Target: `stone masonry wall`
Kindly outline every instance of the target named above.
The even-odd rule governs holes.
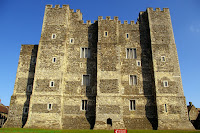
[[[11,102],[9,114],[5,127],[45,128],[62,129],[117,129],[121,128],[132,129],[194,129],[188,119],[186,105],[181,80],[180,70],[178,60],[177,52],[172,29],[171,21],[168,8],[161,11],[157,8],[155,12],[151,7],[144,12],[140,12],[137,22],[131,21],[130,24],[125,20],[122,24],[117,17],[112,18],[99,16],[97,21],[91,24],[91,21],[83,22],[80,10],[75,11],[67,5],[51,7],[53,5],[46,5],[41,37],[38,47],[34,45],[22,45],[13,96],[11,98]],[[29,84],[31,87],[31,91],[26,91]],[[28,108],[28,112],[22,112]]]
[[[153,63],[153,67],[155,79],[156,99],[157,104],[158,122],[158,129],[194,129],[190,122],[189,123],[186,107],[185,98],[183,94],[180,71],[177,53],[176,47],[174,39],[171,21],[169,10],[164,8],[162,12],[158,7],[154,12],[152,8],[148,8],[147,11],[148,15],[150,32]],[[167,86],[165,82],[168,82]],[[163,61],[163,57],[165,58]]]
[[[22,128],[25,123],[27,119],[27,113],[29,113],[24,111],[24,109],[29,107],[29,103],[31,92],[32,90],[29,90],[27,89],[30,84],[31,88],[32,89],[34,76],[35,68],[35,62],[37,58],[37,54],[38,46],[36,45],[22,45],[21,48],[18,66],[15,83],[13,95],[12,94],[9,110],[9,114],[8,119],[5,124],[4,127],[13,127]]]

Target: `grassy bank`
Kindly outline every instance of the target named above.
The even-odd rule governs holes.
[[[14,128],[1,128],[0,131],[0,133],[114,133],[114,130],[57,130],[41,129],[30,129]],[[128,133],[200,133],[200,131],[188,131],[174,130],[176,131],[172,130],[128,130]]]

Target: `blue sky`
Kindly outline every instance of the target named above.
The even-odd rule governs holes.
[[[80,9],[83,14],[83,19],[85,23],[87,19],[92,21],[97,20],[98,16],[104,16],[102,17],[111,16],[111,18],[118,16],[120,21],[128,20],[129,22],[132,20],[136,21],[138,17],[139,11],[145,11],[149,7],[169,8],[171,16],[175,40],[177,47],[178,54],[182,78],[184,93],[186,97],[187,103],[191,100],[196,107],[200,107],[200,89],[199,85],[200,79],[199,77],[200,73],[199,69],[200,63],[199,55],[200,45],[200,0],[0,0],[0,42],[1,50],[0,55],[1,59],[0,72],[0,98],[3,104],[8,105],[10,104],[10,98],[13,92],[16,75],[19,56],[21,44],[38,44],[40,39],[42,25],[45,6],[47,4],[54,4],[52,5],[61,4],[69,4],[71,9]]]

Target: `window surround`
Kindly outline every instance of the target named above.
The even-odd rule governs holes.
[[[125,38],[127,39],[131,38],[129,36],[129,33],[125,33]]]
[[[166,62],[166,57],[165,56],[161,56],[161,60],[162,62]]]
[[[83,74],[82,76],[82,84],[80,85],[85,86],[90,86],[90,74]],[[89,85],[84,85],[84,81],[83,80],[84,80],[84,76],[88,76],[89,77],[88,81],[89,79],[88,84]]]
[[[164,112],[168,112],[167,108],[167,104],[164,104]]]
[[[80,58],[90,58],[91,55],[90,48],[86,47],[81,47],[80,50]]]
[[[131,99],[130,101],[129,99],[129,110],[131,111],[135,111],[136,109],[136,100],[135,99]]]
[[[164,81],[163,82],[163,86],[165,87],[169,87],[168,81],[166,80]]]
[[[50,81],[49,86],[50,87],[54,87],[55,84],[54,81]]]
[[[137,81],[138,82],[137,79],[137,75],[129,75],[129,85],[133,86],[137,85]],[[131,79],[132,81],[132,82],[131,84]],[[130,78],[134,78],[132,79]],[[135,79],[136,81],[134,81]]]
[[[52,63],[56,63],[57,58],[55,57],[52,58]]]
[[[74,38],[70,38],[69,42],[70,44],[74,44]]]
[[[141,61],[140,60],[136,60],[136,65],[140,67],[141,65]]]
[[[57,34],[53,33],[51,39],[56,39],[56,35]]]
[[[82,100],[81,99],[81,103],[80,110],[83,111],[87,111],[88,109],[88,100],[86,99]]]
[[[53,104],[49,103],[47,105],[47,110],[52,110]]]
[[[125,49],[126,51],[126,59],[136,59],[137,57],[137,49],[135,48],[127,48]]]
[[[108,37],[108,31],[104,31],[104,37]]]

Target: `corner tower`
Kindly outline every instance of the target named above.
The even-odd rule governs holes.
[[[154,12],[153,8],[148,8],[147,10],[149,25],[150,33],[150,37],[152,56],[154,76],[155,83],[156,97],[157,110],[158,118],[158,129],[194,129],[188,118],[188,114],[187,110],[186,103],[183,91],[181,76],[178,58],[176,46],[174,39],[173,31],[171,21],[169,10],[168,8],[164,8],[162,12],[158,7]]]

